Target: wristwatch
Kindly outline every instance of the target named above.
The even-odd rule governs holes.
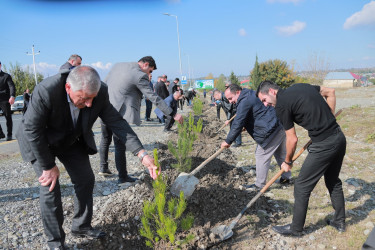
[[[286,161],[283,162],[290,166],[293,165],[293,161],[288,162]]]
[[[139,157],[141,164],[143,159],[146,155],[148,155],[147,151],[144,151]]]

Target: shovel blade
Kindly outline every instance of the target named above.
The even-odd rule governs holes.
[[[224,241],[232,237],[233,236],[233,232],[230,227],[229,227],[225,225],[221,225],[212,229],[211,231],[215,236],[215,238],[219,238],[222,241]]]
[[[181,173],[176,179],[171,188],[171,192],[174,196],[178,196],[180,195],[180,191],[183,191],[184,193],[185,198],[189,198],[193,193],[197,184],[199,183],[199,180],[195,177],[189,174],[185,173]]]

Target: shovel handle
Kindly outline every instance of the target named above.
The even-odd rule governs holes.
[[[190,175],[194,175],[199,171],[208,163],[219,155],[225,148],[220,148],[220,149],[207,159],[191,172]]]
[[[216,134],[217,133],[223,129],[224,127],[225,129],[226,124],[223,125],[223,126],[218,129],[220,130],[217,130]],[[237,116],[235,115],[228,121],[230,122]]]

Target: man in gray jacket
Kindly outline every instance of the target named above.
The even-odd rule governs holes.
[[[40,183],[40,201],[41,215],[48,244],[51,249],[64,249],[65,233],[62,226],[64,219],[59,180],[59,169],[56,163],[56,157],[63,164],[72,181],[75,192],[74,198],[75,206],[71,231],[74,236],[96,238],[104,237],[105,233],[91,226],[93,211],[93,192],[95,177],[90,165],[89,154],[95,154],[97,150],[92,130],[94,123],[99,116],[126,145],[131,152],[140,159],[141,163],[149,169],[152,178],[156,178],[156,167],[153,162],[153,158],[147,154],[137,136],[129,125],[109,102],[107,86],[101,82],[98,73],[92,68],[88,66],[78,66],[71,71],[65,71],[46,79],[36,86],[27,111],[24,115],[16,135],[22,156],[25,161],[31,162]]]
[[[129,124],[135,124],[139,126],[141,122],[140,117],[140,112],[142,97],[143,95],[155,105],[167,116],[172,113],[172,109],[167,106],[163,99],[153,92],[149,84],[149,79],[148,74],[157,69],[154,59],[150,55],[142,58],[137,62],[124,62],[115,64],[107,76],[105,82],[108,86],[108,90],[110,102]],[[129,176],[126,169],[126,159],[125,152],[126,148],[124,143],[114,134],[115,156],[115,162],[119,176],[118,180],[119,184],[126,182],[133,182],[136,180]],[[112,133],[105,124],[102,123],[102,137],[100,145],[100,152],[101,170],[99,174],[105,176],[112,175],[108,168],[108,151],[112,138]],[[183,117],[179,114],[175,114],[174,119],[180,121]]]

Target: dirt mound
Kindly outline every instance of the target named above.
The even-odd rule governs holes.
[[[226,243],[220,243],[209,233],[213,227],[220,225],[228,225],[255,195],[257,193],[244,190],[241,185],[254,182],[254,177],[239,168],[235,168],[236,160],[229,148],[209,163],[195,175],[200,180],[195,191],[189,199],[186,213],[192,212],[195,219],[193,228],[185,233],[179,232],[176,239],[181,239],[192,232],[196,238],[183,248],[186,249],[205,248],[215,246],[219,248],[227,248]],[[141,224],[140,218],[142,214],[143,201],[153,199],[152,180],[146,175],[142,183],[121,191],[122,195],[113,200],[109,199],[107,203],[101,209],[102,215],[99,221],[105,231],[110,233],[110,240],[92,241],[85,247],[99,249],[118,249],[122,248],[145,249],[144,238],[140,236],[139,231]],[[212,114],[203,116],[203,126],[202,133],[199,138],[194,144],[192,153],[193,159],[193,169],[217,151],[225,136],[225,132],[215,133],[224,124]],[[163,175],[167,181],[169,188],[179,174],[177,170],[170,168],[171,164],[176,162],[169,152],[166,144],[159,144],[158,153]],[[260,210],[267,214],[272,214],[266,197],[260,197],[254,206],[249,209],[246,213],[256,213]],[[160,249],[172,248],[164,242],[159,242],[155,248]],[[177,138],[177,132],[169,136],[174,142]],[[245,227],[241,224],[240,228]]]

